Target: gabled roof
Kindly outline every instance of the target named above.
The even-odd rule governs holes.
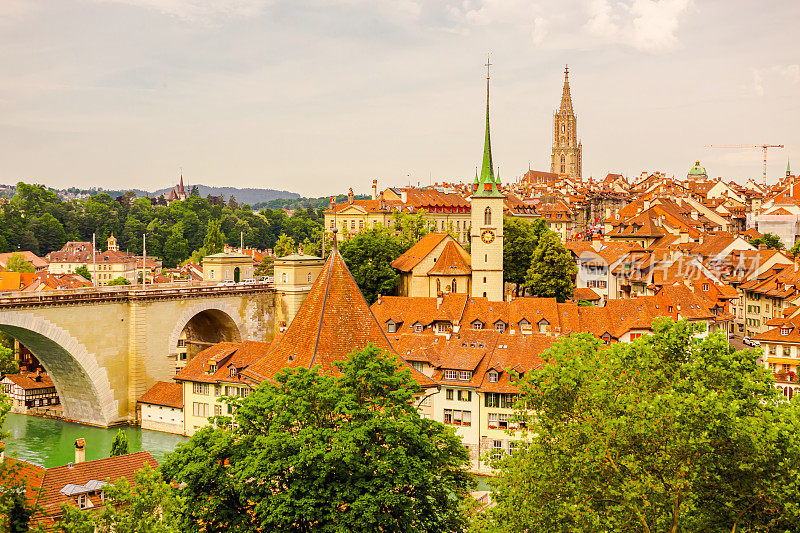
[[[421,261],[430,254],[433,249],[437,246],[445,239],[450,236],[445,233],[429,233],[423,237],[407,251],[391,263],[392,267],[404,272],[409,272]]]
[[[463,255],[459,249],[460,245],[451,240],[445,246],[435,264],[428,272],[428,275],[450,276],[455,275],[467,275],[471,274],[471,269],[464,256],[466,252]]]
[[[362,295],[337,248],[333,249],[316,281],[286,332],[272,344],[265,355],[242,372],[244,376],[259,382],[270,379],[283,368],[304,366],[310,368],[320,364],[322,372],[333,375],[341,375],[333,363],[346,360],[353,350],[362,349],[370,343],[394,355],[398,355]],[[435,387],[436,383],[412,368],[412,375],[422,387]]]
[[[182,384],[169,382],[157,381],[138,401],[142,403],[179,408],[184,408],[183,393],[183,388]]]

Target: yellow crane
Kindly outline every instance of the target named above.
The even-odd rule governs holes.
[[[706,145],[706,148],[735,148],[733,149],[742,148],[761,148],[763,152],[762,167],[763,165],[763,174],[762,179],[765,186],[767,182],[767,152],[768,148],[784,148],[784,145],[755,144],[744,144],[742,145]]]

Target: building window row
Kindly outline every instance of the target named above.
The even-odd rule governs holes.
[[[444,415],[443,417],[444,423],[450,425],[471,426],[471,411],[450,409],[444,409]]]

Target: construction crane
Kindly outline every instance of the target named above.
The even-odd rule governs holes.
[[[768,148],[784,148],[784,145],[753,144],[748,144],[744,145],[706,145],[706,148],[761,148],[763,152],[763,174],[762,178],[764,186],[767,182],[767,152]]]

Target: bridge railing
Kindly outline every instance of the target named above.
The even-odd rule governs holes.
[[[58,289],[35,292],[17,291],[0,292],[0,308],[42,304],[51,304],[75,302],[106,301],[110,300],[190,296],[199,296],[204,294],[235,293],[246,293],[264,291],[274,287],[271,283],[221,285],[216,282],[201,281],[183,282],[161,283],[147,286],[135,285],[92,287],[69,289]]]

